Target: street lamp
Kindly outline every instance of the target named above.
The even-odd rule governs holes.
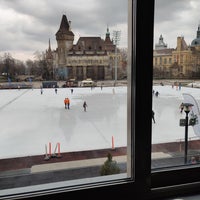
[[[120,39],[121,31],[113,31],[113,41],[115,45],[115,80],[114,85],[116,85],[117,79],[117,46],[119,43]]]
[[[188,115],[190,111],[192,106],[193,106],[193,104],[187,103],[183,103],[184,110],[186,114],[185,123],[185,150],[184,159],[184,163],[187,164],[187,160],[188,146]]]

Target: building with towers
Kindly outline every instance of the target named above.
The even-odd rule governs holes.
[[[63,15],[61,21],[60,26],[58,30],[55,35],[57,43],[57,48],[54,50],[51,49],[51,45],[49,40],[49,46],[46,52],[46,59],[49,71],[53,74],[53,78],[56,80],[66,80],[70,79],[83,80],[89,78],[96,80],[110,80],[114,79],[115,56],[117,59],[118,72],[120,75],[120,69],[122,65],[122,59],[121,55],[119,51],[115,55],[115,45],[111,39],[109,29],[108,27],[105,36],[105,40],[100,37],[80,37],[74,45],[74,34],[71,29],[71,21],[68,21],[66,15]]]
[[[159,41],[155,46],[153,60],[154,74],[154,78],[199,78],[200,76],[200,25],[198,25],[197,34],[195,39],[193,39],[190,45],[187,45],[187,44],[183,36],[178,36],[177,39],[177,44],[176,48],[167,48],[167,46],[164,42],[162,35],[160,36]]]

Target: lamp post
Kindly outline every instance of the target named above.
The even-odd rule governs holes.
[[[193,106],[193,104],[187,103],[183,103],[185,114],[186,112],[185,125],[185,148],[184,159],[184,163],[187,164],[187,160],[188,148],[188,115],[190,111],[192,106]]]
[[[115,45],[115,78],[114,85],[116,85],[117,79],[117,46],[119,43],[120,39],[121,31],[113,31],[113,41]]]

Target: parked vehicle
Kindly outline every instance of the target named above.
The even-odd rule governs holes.
[[[61,86],[65,88],[66,87],[78,87],[78,81],[75,79],[68,79],[64,85]]]
[[[94,81],[90,79],[86,79],[86,80],[81,81],[81,87],[92,87],[96,86],[96,82],[94,82]]]

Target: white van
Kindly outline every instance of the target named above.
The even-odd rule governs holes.
[[[89,87],[96,86],[95,82],[90,79],[86,79],[86,80],[81,81],[81,86],[84,87]]]

